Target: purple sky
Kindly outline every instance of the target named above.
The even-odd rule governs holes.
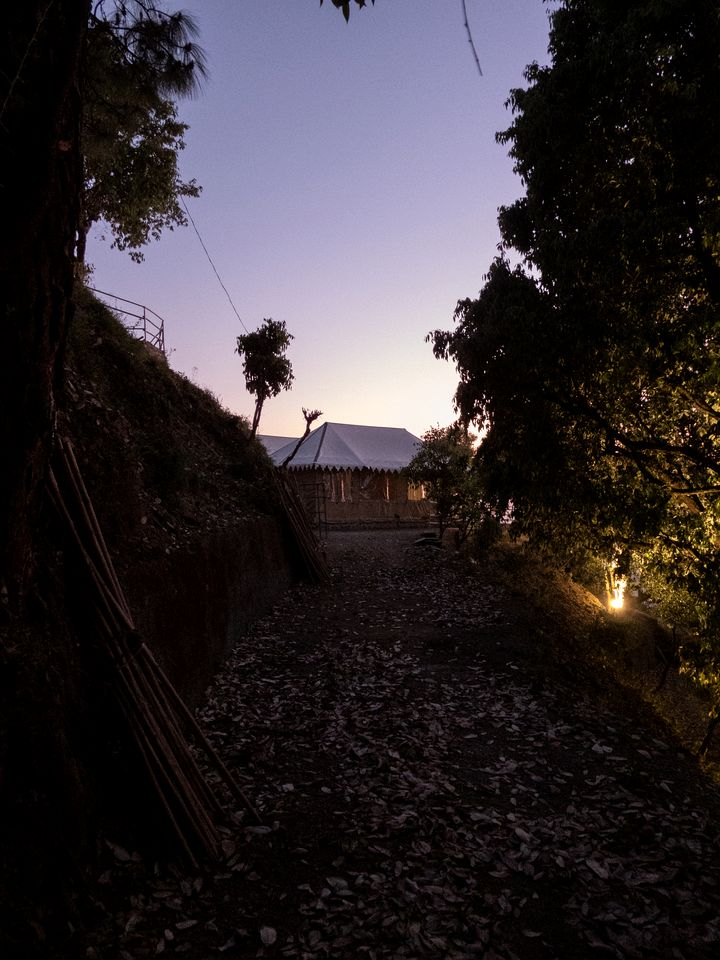
[[[289,353],[295,372],[294,389],[266,403],[260,432],[293,436],[303,429],[301,406],[323,409],[325,421],[404,427],[416,434],[453,420],[452,396],[457,380],[453,366],[436,360],[424,338],[429,329],[451,327],[456,300],[477,294],[499,240],[495,211],[522,192],[504,148],[494,144],[494,133],[511,122],[504,104],[511,87],[522,85],[522,70],[531,60],[547,61],[547,7],[539,0],[466,0],[484,77],[478,75],[463,23],[461,0],[377,0],[375,7],[352,11],[349,25],[329,1],[320,9],[317,0],[187,0],[175,4],[197,17],[211,75],[201,96],[181,104],[181,118],[190,125],[180,171],[203,186],[201,198],[189,202],[189,210],[248,330],[256,328],[265,316],[285,321],[294,338]],[[170,233],[147,248],[142,266],[98,239],[91,240],[87,259],[96,266],[92,285],[147,305],[165,318],[171,365],[214,392],[231,411],[251,416],[254,402],[245,389],[234,338],[243,331],[191,227]]]

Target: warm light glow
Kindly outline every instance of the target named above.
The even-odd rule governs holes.
[[[624,596],[627,586],[627,579],[622,578],[617,580],[615,585],[612,589],[612,595],[610,601],[610,607],[613,609],[622,609],[624,605]]]

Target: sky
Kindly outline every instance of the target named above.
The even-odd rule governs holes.
[[[477,295],[498,246],[497,209],[523,193],[506,148],[495,143],[495,133],[510,126],[511,115],[505,104],[511,88],[524,85],[523,70],[530,61],[547,62],[548,9],[542,0],[465,0],[483,75],[479,75],[465,29],[461,0],[379,0],[363,9],[353,7],[348,25],[329,0],[320,8],[318,0],[184,0],[165,9],[181,8],[196,17],[210,72],[199,97],[179,102],[180,117],[189,127],[179,165],[183,180],[196,179],[203,189],[200,198],[187,200],[191,216],[247,330],[256,329],[265,317],[284,321],[294,338],[288,351],[295,377],[292,390],[266,401],[259,432],[292,437],[304,429],[302,407],[323,410],[321,421],[402,427],[417,435],[455,419],[452,401],[458,378],[453,364],[435,359],[425,337],[431,329],[452,329],[456,301]],[[191,226],[168,232],[145,248],[142,265],[112,247],[110,234],[96,227],[87,248],[94,287],[146,305],[163,317],[170,365],[213,393],[231,411],[251,418],[255,402],[246,390],[235,338],[244,331]]]

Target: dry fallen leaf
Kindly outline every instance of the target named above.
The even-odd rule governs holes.
[[[204,727],[267,822],[258,828],[232,808],[222,834],[226,858],[220,867],[138,884],[115,922],[129,959],[152,954],[165,929],[190,932],[165,949],[193,956],[278,955],[293,960],[468,960],[472,957],[530,960],[541,946],[547,956],[622,955],[623,959],[715,960],[720,939],[720,855],[717,792],[700,781],[672,749],[642,729],[546,677],[533,677],[526,632],[514,625],[515,607],[498,586],[447,564],[442,553],[400,555],[383,533],[356,535],[340,553],[333,587],[298,586],[240,641],[200,715]],[[133,862],[112,859],[112,883],[102,886],[103,898]],[[380,552],[364,554],[357,545],[373,541]],[[273,925],[257,926],[271,904]]]
[[[272,946],[277,941],[277,932],[275,928],[268,926],[264,926],[260,928],[260,938],[264,946]]]

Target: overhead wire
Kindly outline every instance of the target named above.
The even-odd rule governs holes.
[[[461,0],[464,19],[464,23],[475,62],[480,76],[482,77],[483,73],[479,58],[469,23],[466,2],[466,0]]]
[[[216,267],[202,238],[193,218],[188,209],[183,197],[180,198],[183,207],[210,264],[236,316],[244,330],[248,333],[250,332],[245,324],[234,303],[229,292],[224,284]]]
[[[180,197],[181,202],[187,216],[193,228],[220,285],[225,293],[228,300],[236,316],[244,330],[249,333],[248,329],[241,317],[212,259],[193,218],[188,209],[183,197]],[[475,45],[468,18],[466,0],[461,0],[465,26],[474,59],[480,76],[483,76],[483,72]]]

